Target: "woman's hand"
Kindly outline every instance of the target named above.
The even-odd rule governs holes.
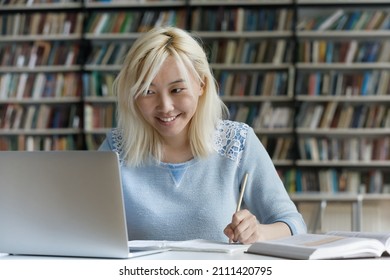
[[[234,214],[232,218],[232,222],[225,227],[224,233],[231,241],[235,242],[239,242],[243,244],[250,244],[259,241],[278,238],[291,235],[291,232],[289,228],[286,224],[282,222],[278,222],[273,224],[260,224],[256,217],[251,212],[246,209],[238,211]]]
[[[239,242],[245,244],[250,244],[258,241],[261,237],[259,234],[259,228],[258,230],[259,223],[256,217],[252,213],[245,209],[246,210],[241,210],[235,213],[232,218],[232,222],[224,229],[224,233],[231,241],[235,242]]]

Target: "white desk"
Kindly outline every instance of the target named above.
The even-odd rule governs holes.
[[[150,260],[275,260],[281,258],[277,258],[269,256],[259,255],[244,253],[236,253],[230,254],[224,253],[202,252],[175,251],[168,251],[158,254],[149,255],[145,256],[139,258],[141,259]]]
[[[275,257],[259,255],[244,253],[239,252],[231,254],[225,253],[203,252],[177,251],[167,251],[163,252],[134,258],[131,259],[144,260],[277,260],[281,258],[275,258]],[[14,255],[8,255],[0,253],[0,260],[55,260],[68,259],[72,260],[77,259],[87,259],[85,258],[79,258],[57,257],[36,256]]]

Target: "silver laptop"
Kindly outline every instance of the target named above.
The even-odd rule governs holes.
[[[117,153],[96,151],[36,152],[5,151],[0,153],[0,253],[34,255],[116,258],[125,258],[160,252],[158,251],[129,252],[126,223],[118,158]]]

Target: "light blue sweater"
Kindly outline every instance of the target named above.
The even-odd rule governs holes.
[[[121,170],[126,212],[129,239],[183,240],[200,238],[219,241],[228,241],[223,232],[224,228],[230,223],[237,204],[241,182],[245,173],[249,173],[244,199],[243,206],[249,209],[258,219],[262,223],[266,224],[280,221],[287,224],[293,234],[306,232],[306,225],[286,191],[267,152],[252,129],[246,124],[229,121],[221,121],[216,132],[214,145],[216,152],[205,159],[195,158],[185,163],[177,164],[167,164],[152,159],[148,165],[136,168],[127,166],[121,159]],[[120,130],[114,128],[107,135],[99,150],[114,150],[123,158]]]

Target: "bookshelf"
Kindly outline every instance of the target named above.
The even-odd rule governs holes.
[[[296,118],[296,128],[299,156],[296,162],[299,173],[296,188],[302,191],[321,191],[331,193],[336,193],[345,191],[355,193],[378,193],[389,192],[390,184],[389,169],[390,87],[389,79],[390,71],[390,40],[390,5],[382,1],[338,1],[338,5],[333,1],[298,1],[296,30],[297,52],[295,96],[299,108]]]
[[[386,222],[388,209],[388,194],[390,190],[389,164],[390,156],[389,152],[390,104],[389,78],[390,70],[389,50],[390,26],[390,3],[386,1],[309,1],[297,0],[296,48],[296,64],[295,99],[298,107],[295,127],[298,156],[289,178],[295,191],[291,196],[308,222],[309,230],[316,232],[326,231],[330,228],[350,230],[372,230],[383,231],[390,227]]]
[[[0,150],[58,150],[79,149],[83,147],[83,138],[81,122],[82,114],[82,98],[81,65],[79,59],[82,34],[83,16],[81,2],[73,1],[40,1],[39,5],[31,1],[2,1],[0,8],[1,35],[0,40],[0,129]]]
[[[289,192],[319,192],[337,193],[341,191],[362,192],[387,192],[390,184],[389,172],[390,82],[390,5],[389,1],[332,1],[278,0],[204,1],[200,0],[144,1],[34,1],[4,1],[0,4],[1,27],[0,48],[0,149],[92,149],[96,149],[104,138],[107,131],[116,124],[115,101],[111,88],[115,75],[119,72],[121,60],[139,34],[157,24],[169,24],[184,28],[201,38],[206,47],[212,69],[219,84],[221,97],[230,109],[232,119],[246,122],[252,126],[271,156]],[[44,19],[53,22],[50,28],[39,29],[37,22]],[[54,48],[61,54],[62,61],[48,60]],[[355,22],[354,29],[342,25],[340,21]],[[64,24],[70,18],[78,24]],[[30,54],[23,62],[23,52]],[[52,143],[62,138],[62,145]]]

